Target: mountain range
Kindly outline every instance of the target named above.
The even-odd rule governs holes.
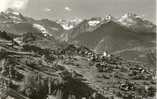
[[[134,14],[128,14],[119,19],[113,17],[109,15],[104,18],[98,17],[83,20],[81,19],[76,19],[68,21],[62,20],[53,21],[46,19],[37,20],[23,15],[10,9],[8,11],[0,13],[0,99],[156,99],[155,95],[156,91],[156,57],[155,53],[156,49],[155,46],[156,42],[155,38],[156,34],[154,30],[156,26],[150,22]]]
[[[155,29],[156,31],[156,26],[152,23],[151,22],[140,17],[134,14],[126,14],[119,19],[117,19],[111,16],[110,15],[105,18],[93,18],[86,20],[83,21],[72,29],[67,32],[69,33],[63,34],[65,38],[64,40],[78,44],[84,45],[98,52],[102,53],[106,51],[107,52],[111,54],[116,54],[131,60],[144,62],[148,63],[148,60],[147,53],[151,51],[151,52],[155,52],[155,47],[156,43],[155,42],[156,38],[156,34]]]
[[[99,17],[95,17],[88,19],[81,19],[77,18],[69,21],[64,20],[60,20],[54,21],[47,19],[36,20],[32,18],[24,16],[21,13],[13,11],[12,9],[9,9],[5,12],[1,12],[0,15],[0,30],[3,31],[17,35],[21,35],[29,33],[40,33],[45,37],[49,37],[55,39],[55,41],[67,42],[76,44],[83,45],[97,52],[101,53],[106,52],[112,54],[119,55],[128,59],[131,60],[142,62],[149,63],[149,59],[147,55],[150,51],[154,53],[155,53],[156,27],[153,23],[135,14],[131,14],[131,13],[125,15],[119,18],[114,18],[113,16],[109,15],[108,15],[104,18]]]

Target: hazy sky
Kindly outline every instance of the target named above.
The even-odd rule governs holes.
[[[151,20],[151,21],[155,21],[155,0],[27,0],[27,5],[25,8],[26,9],[20,9],[21,12],[25,15],[30,16],[36,18],[48,18],[54,20],[61,18],[66,19],[74,18],[75,17],[84,18],[98,16],[105,16],[108,14],[110,14],[115,17],[119,17],[126,13],[131,12],[141,16],[145,16],[145,18]],[[16,1],[26,1],[26,0],[13,0]],[[1,2],[2,0],[0,0]],[[6,0],[3,0],[4,1]]]

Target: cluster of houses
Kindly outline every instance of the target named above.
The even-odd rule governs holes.
[[[131,76],[132,79],[137,80],[149,80],[154,79],[152,77],[152,73],[145,70],[144,68],[140,67],[133,67],[135,68],[130,68],[129,71],[129,73],[130,71],[129,76]]]

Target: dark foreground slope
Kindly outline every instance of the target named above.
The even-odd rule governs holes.
[[[12,35],[11,37],[4,33],[0,33],[6,35],[0,36],[0,98],[4,99],[8,99],[8,97],[15,97],[12,99],[145,99],[155,99],[155,68],[151,69],[149,65],[139,63],[131,62],[119,57],[111,55],[107,57],[96,53],[85,47],[81,46],[76,46],[67,44],[63,46],[55,40],[51,38],[42,36],[43,35],[33,36],[37,33],[30,34],[26,34],[21,37],[16,38]],[[49,45],[50,41],[53,45]],[[41,43],[35,43],[40,42]]]

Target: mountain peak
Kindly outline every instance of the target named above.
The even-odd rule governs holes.
[[[10,9],[10,7],[7,11],[3,12],[0,13],[0,15],[3,19],[4,20],[6,21],[4,22],[8,22],[21,23],[23,21],[25,21],[25,17],[19,12],[13,9]]]
[[[143,18],[135,14],[131,13],[126,13],[128,14],[124,14],[118,21],[123,25],[127,25],[128,26],[137,24],[139,20],[141,21],[145,20]]]
[[[110,15],[106,15],[105,19],[107,20],[111,20],[113,17]]]
[[[101,23],[103,19],[100,17],[94,17],[88,20],[89,27],[90,26],[94,27]]]
[[[7,9],[5,12],[6,14],[10,14],[18,16],[22,14],[21,13],[13,9],[9,9],[11,8]]]
[[[138,14],[130,13],[126,13],[128,14],[125,14],[121,17],[124,18],[137,19],[138,18],[142,20],[144,20],[144,18],[140,16],[136,15]]]
[[[58,24],[62,24],[61,25],[65,30],[69,30],[73,28],[81,22],[82,22],[82,19],[78,18],[73,18],[75,19],[67,20],[63,20],[61,19],[57,21]]]
[[[106,17],[104,19],[105,22],[111,22],[109,21],[117,22],[117,19],[111,15],[109,14],[110,15],[106,15]]]
[[[118,20],[119,23],[134,30],[134,31],[147,32],[155,32],[155,30],[156,26],[151,22],[147,20],[142,17],[132,13],[128,13],[126,14],[125,14],[119,19]]]

